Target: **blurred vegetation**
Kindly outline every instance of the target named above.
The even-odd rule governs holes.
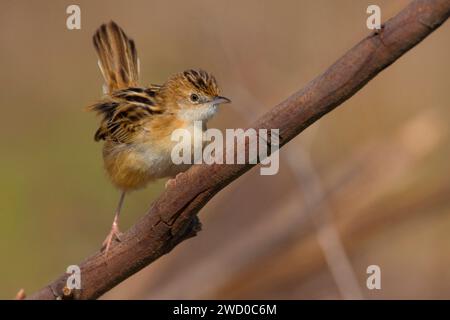
[[[348,0],[226,1],[77,1],[82,10],[82,30],[68,31],[65,25],[67,1],[3,1],[0,13],[0,105],[2,110],[0,173],[0,253],[0,298],[10,299],[22,286],[29,294],[97,249],[108,232],[119,194],[109,183],[102,169],[101,146],[92,140],[98,120],[82,108],[100,98],[102,81],[91,41],[92,34],[100,24],[113,19],[136,41],[140,56],[142,83],[162,83],[170,74],[192,67],[201,67],[216,75],[225,95],[232,98],[233,106],[223,109],[211,125],[222,129],[244,126],[313,78],[369,32],[366,27],[366,9],[370,1]],[[368,298],[450,298],[450,232],[449,161],[450,155],[449,112],[450,30],[447,23],[380,75],[346,103],[321,120],[281,151],[280,173],[275,176],[260,176],[255,169],[225,189],[200,213],[205,228],[197,237],[177,247],[173,252],[111,291],[104,298],[340,298],[314,237],[314,228],[304,219],[290,229],[291,213],[301,208],[302,194],[285,157],[286,153],[295,154],[300,147],[309,154],[326,190],[336,190],[328,201],[364,294]],[[124,229],[132,225],[163,189],[164,181],[159,181],[144,190],[134,193],[126,199],[122,219]],[[382,266],[382,291],[372,292],[365,289],[366,269],[370,263]],[[397,13],[408,1],[385,1],[379,1],[383,21]],[[256,231],[255,220],[279,225],[278,234]],[[206,284],[204,288],[191,287],[194,279]],[[347,185],[338,180],[353,172]],[[245,118],[241,110],[251,106],[253,110]],[[262,245],[269,234],[278,240]]]

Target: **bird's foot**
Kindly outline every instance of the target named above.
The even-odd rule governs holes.
[[[104,251],[105,256],[106,256],[113,241],[116,240],[119,242],[121,241],[121,237],[122,233],[120,231],[117,223],[115,221],[113,224],[110,232],[104,241],[102,245],[102,251]]]
[[[176,184],[176,179],[182,175],[184,173],[182,172],[178,173],[175,177],[176,178],[170,178],[165,184],[165,188],[167,189],[168,187],[175,186]]]
[[[165,185],[165,189],[170,188],[168,187],[173,186],[177,183],[175,183],[175,178],[170,178],[170,179],[166,181]]]
[[[22,289],[24,288],[20,289],[18,293],[16,295],[15,300],[23,300],[27,297],[26,296],[24,289]]]

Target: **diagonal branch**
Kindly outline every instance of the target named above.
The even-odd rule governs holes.
[[[28,299],[51,299],[62,298],[95,299],[171,250],[182,241],[194,236],[201,229],[197,213],[216,193],[254,166],[250,164],[236,165],[220,164],[194,166],[177,178],[176,183],[167,189],[152,205],[148,213],[123,235],[122,242],[111,247],[107,258],[99,251],[79,264],[81,271],[82,289],[74,292],[64,289],[68,275],[63,275],[39,291],[31,295]],[[381,30],[374,32],[357,44],[322,74],[313,80],[305,87],[282,102],[260,118],[252,127],[256,129],[280,129],[280,146],[284,145],[310,125],[352,96],[380,72],[417,44],[447,20],[450,14],[450,0],[415,0],[396,16],[385,23]]]

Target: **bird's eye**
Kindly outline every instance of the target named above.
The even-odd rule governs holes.
[[[194,93],[190,95],[190,100],[193,102],[198,102],[199,100],[199,96],[196,94]]]

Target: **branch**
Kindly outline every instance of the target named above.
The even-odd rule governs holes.
[[[68,275],[64,274],[47,286],[30,296],[29,299],[53,299],[60,298],[95,299],[171,250],[181,242],[195,235],[201,229],[197,214],[216,193],[254,166],[250,164],[236,165],[222,164],[194,166],[178,177],[175,184],[171,185],[152,205],[148,213],[123,235],[122,241],[111,248],[106,259],[101,251],[94,254],[79,264],[81,271],[82,289],[75,292],[64,289]],[[382,26],[381,30],[372,33],[355,46],[323,73],[312,81],[303,89],[295,93],[263,116],[252,127],[256,129],[279,129],[281,147],[313,123],[352,96],[380,72],[394,62],[447,20],[450,14],[450,0],[416,0]]]

